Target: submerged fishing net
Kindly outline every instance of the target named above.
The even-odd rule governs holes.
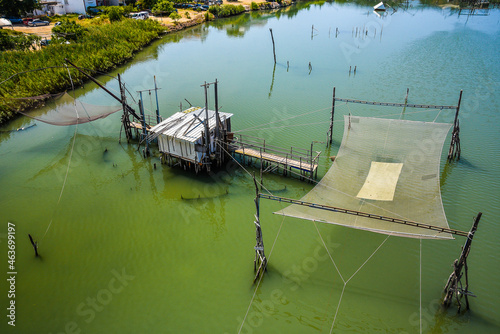
[[[448,225],[442,203],[440,191],[440,161],[443,145],[452,124],[363,117],[344,116],[345,123],[342,144],[333,165],[318,185],[301,199],[303,201],[416,222],[446,228]],[[322,210],[302,205],[293,204],[275,213],[287,216],[328,223],[392,235],[417,238],[434,238],[449,239],[453,237],[448,233],[343,213]]]
[[[28,112],[17,111],[26,116],[48,124],[62,126],[80,124],[85,123],[104,118],[121,109],[121,107],[113,106],[99,106],[85,103],[71,97],[67,92],[49,102],[47,106],[48,112],[43,112],[38,111]],[[48,96],[37,96],[39,97],[25,98],[23,99],[44,99]]]

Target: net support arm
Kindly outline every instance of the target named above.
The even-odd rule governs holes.
[[[122,101],[123,100],[114,94],[101,84],[94,78],[90,75],[82,70],[66,58],[65,61],[76,69],[104,90],[114,98],[121,103],[124,104],[127,109],[127,111],[131,113],[135,118],[139,120],[141,119],[131,107]]]
[[[468,232],[426,224],[415,222],[413,221],[372,214],[364,212],[347,209],[331,206],[319,204],[293,199],[271,195],[259,193],[258,196],[260,198],[268,199],[281,202],[305,206],[313,208],[318,209],[341,213],[359,216],[374,219],[410,226],[421,228],[423,229],[434,230],[439,232],[448,233],[460,236],[466,237],[468,236]]]

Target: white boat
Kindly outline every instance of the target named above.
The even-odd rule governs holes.
[[[374,6],[374,10],[377,11],[384,11],[386,10],[385,6],[383,2],[382,2],[378,3],[378,4]]]

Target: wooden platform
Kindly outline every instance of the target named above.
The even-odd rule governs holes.
[[[233,151],[236,153],[253,158],[260,159],[264,161],[281,165],[285,167],[291,167],[306,172],[313,172],[317,169],[318,165],[316,164],[311,164],[307,162],[301,162],[300,160],[296,160],[288,158],[265,152],[249,148],[240,148]]]

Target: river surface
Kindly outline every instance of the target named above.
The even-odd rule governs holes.
[[[132,62],[117,69],[137,100],[137,91],[153,88],[153,75],[158,80],[160,113],[165,118],[183,107],[205,103],[201,84],[219,79],[219,104],[224,112],[233,113],[232,124],[234,131],[265,138],[268,144],[287,147],[294,146],[322,151],[318,179],[327,171],[342,139],[344,114],[400,117],[400,108],[387,109],[354,105],[337,105],[332,148],[325,148],[334,85],[337,97],[402,103],[409,87],[408,103],[456,105],[463,89],[460,115],[462,154],[460,161],[445,162],[450,137],[445,144],[441,166],[441,189],[444,207],[451,228],[468,231],[477,212],[484,212],[469,257],[469,288],[478,298],[470,298],[471,311],[458,315],[455,306],[444,312],[439,307],[442,290],[465,239],[441,241],[400,238],[273,215],[281,203],[261,201],[261,220],[269,268],[259,285],[252,285],[255,238],[253,182],[246,172],[233,165],[210,176],[199,176],[160,164],[157,155],[144,160],[135,143],[120,142],[120,112],[98,121],[77,126],[57,127],[22,117],[1,128],[0,138],[0,256],[2,263],[0,333],[331,333],[361,332],[420,333],[500,333],[499,197],[500,111],[499,87],[500,14],[497,8],[485,16],[465,16],[450,8],[431,7],[413,2],[406,8],[390,9],[379,17],[370,6],[347,3],[301,4],[273,13],[253,13],[202,25],[165,37],[140,52]],[[299,199],[314,185],[273,174],[264,174],[264,184],[273,194]],[[7,222],[15,223],[15,298],[8,296]],[[74,93],[85,102],[104,105],[115,103],[105,92],[88,83]],[[454,114],[446,111],[406,112],[406,119],[452,123]],[[155,96],[143,93],[146,110],[155,110]],[[10,300],[15,300],[15,329],[8,322]],[[28,234],[38,241],[40,257],[35,258]],[[269,28],[273,28],[277,62],[275,67]],[[110,89],[117,90],[117,81],[100,77]],[[37,123],[25,131],[6,132]],[[213,107],[213,90],[208,94]]]

